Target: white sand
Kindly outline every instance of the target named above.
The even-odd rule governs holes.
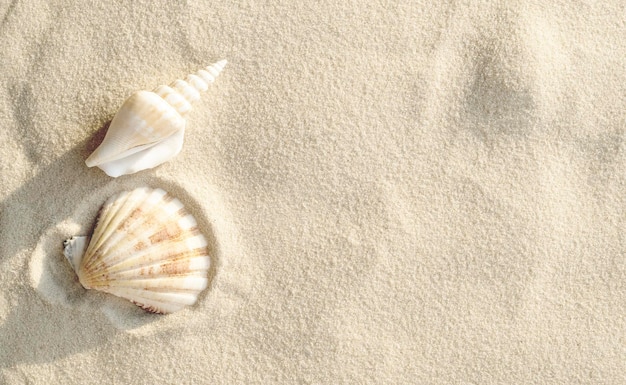
[[[624,0],[566,2],[562,1],[416,2],[334,1],[294,5],[301,2],[100,2],[24,0],[0,3],[0,168],[0,384],[223,384],[247,383],[403,384],[625,384],[626,380],[626,35]],[[62,255],[62,240],[90,231],[101,203],[116,191],[143,185],[162,187],[179,197],[197,217],[215,250],[211,285],[195,306],[169,316],[150,315],[122,299],[82,289]],[[103,137],[103,127],[131,92],[167,83],[224,57],[230,63],[190,116],[184,150],[176,159],[153,170],[113,179],[83,162]]]

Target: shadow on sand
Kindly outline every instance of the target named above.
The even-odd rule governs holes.
[[[220,253],[214,230],[197,202],[177,183],[157,178],[151,170],[114,179],[109,177],[99,169],[86,167],[84,161],[102,140],[110,122],[106,122],[91,139],[82,142],[49,164],[0,203],[0,266],[3,278],[21,287],[19,297],[11,302],[11,308],[0,322],[0,368],[9,368],[22,363],[29,364],[51,362],[104,344],[119,332],[133,331],[158,320],[157,333],[172,327],[165,317],[177,317],[150,314],[124,300],[103,293],[83,290],[62,253],[62,241],[73,234],[64,234],[57,230],[59,223],[75,223],[87,232],[93,228],[98,210],[104,201],[116,192],[141,186],[161,187],[180,199],[194,216],[208,241],[212,257],[212,265],[209,275],[210,288],[200,296],[198,303],[202,303],[213,283]],[[23,267],[20,272],[8,271],[9,262],[18,254],[25,254]],[[33,264],[37,270],[38,279],[33,281]],[[112,322],[109,326],[102,320],[104,315]],[[63,306],[65,312],[53,308]]]

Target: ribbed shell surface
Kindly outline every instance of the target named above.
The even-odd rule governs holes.
[[[187,76],[186,80],[178,79],[168,86],[162,85],[151,91],[139,91],[132,94],[122,105],[113,119],[102,142],[85,161],[88,167],[98,166],[110,176],[116,177],[155,167],[176,156],[182,150],[187,114],[192,110],[192,103],[200,99],[201,93],[208,89],[226,65],[226,60],[222,60]]]
[[[138,188],[134,190],[120,193],[110,198],[102,207],[96,227],[77,270],[79,279],[84,288],[100,290],[127,299],[151,312],[160,313],[171,313],[196,302],[198,294],[207,287],[210,258],[206,238],[200,233],[195,219],[185,209],[180,201],[161,189]]]

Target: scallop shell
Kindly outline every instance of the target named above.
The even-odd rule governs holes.
[[[209,84],[213,82],[226,65],[226,60],[222,60],[188,76],[186,80],[177,80],[169,86],[162,85],[153,91],[137,91],[128,98],[114,117],[101,144],[85,161],[88,167],[97,166],[110,176],[116,177],[155,167],[176,156],[182,148],[186,122],[185,117],[191,110],[191,104],[200,98],[200,93],[207,90]]]
[[[65,241],[64,254],[74,269],[82,286],[112,294],[127,299],[148,311],[156,313],[172,313],[195,303],[200,292],[207,287],[210,262],[207,241],[198,229],[196,221],[185,209],[180,201],[161,189],[140,188],[120,193],[108,199],[101,211],[92,237],[76,236]]]

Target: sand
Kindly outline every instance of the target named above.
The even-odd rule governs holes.
[[[624,1],[480,1],[408,2],[340,1],[316,2],[112,2],[15,0],[0,3],[0,152],[0,384],[9,384],[525,384],[626,384],[626,34]],[[196,305],[169,316],[152,315],[119,298],[83,289],[61,253],[63,239],[91,231],[100,205],[113,193],[143,185],[165,188],[182,200],[198,220],[212,247],[211,283]],[[168,83],[224,57],[230,63],[190,114],[184,150],[177,158],[155,169],[114,179],[83,163],[102,139],[108,123],[129,93]]]

